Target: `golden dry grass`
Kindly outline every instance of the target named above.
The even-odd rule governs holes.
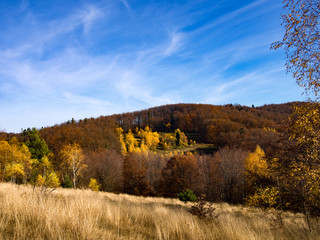
[[[48,195],[39,192],[31,187],[0,183],[0,239],[138,239],[182,239],[221,239],[225,240],[248,239],[264,239],[268,240],[275,239],[320,239],[320,231],[309,232],[302,215],[290,213],[284,213],[284,227],[279,227],[274,220],[275,215],[271,212],[267,213],[258,209],[249,208],[241,206],[231,206],[227,204],[219,204],[215,205],[220,214],[218,218],[210,221],[201,220],[190,214],[186,209],[191,206],[174,199],[136,197],[122,194],[118,195],[110,193],[94,192],[87,190],[73,190],[59,189]]]

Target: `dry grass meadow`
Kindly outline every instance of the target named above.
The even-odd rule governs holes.
[[[320,232],[316,230],[309,232],[302,214],[284,213],[282,227],[277,223],[275,214],[271,212],[265,212],[257,209],[240,206],[231,206],[227,204],[214,204],[220,215],[212,220],[202,220],[191,214],[186,210],[191,206],[174,199],[136,197],[122,194],[116,194],[100,192],[94,192],[87,190],[74,190],[58,189],[49,194],[45,194],[36,189],[26,186],[21,186],[5,183],[0,183],[0,239],[135,239],[182,239],[221,239],[225,240],[248,239],[264,239],[268,240],[277,239],[320,239]]]

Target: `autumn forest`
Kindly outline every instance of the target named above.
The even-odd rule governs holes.
[[[284,104],[250,107],[233,104],[220,106],[197,104],[179,104],[162,106],[140,111],[97,118],[85,119],[77,121],[73,119],[62,124],[40,129],[27,129],[19,134],[2,133],[0,145],[0,180],[20,184],[28,184],[45,188],[89,188],[96,190],[146,196],[159,196],[176,198],[186,191],[196,196],[212,202],[244,203],[265,208],[275,207],[279,209],[288,209],[300,212],[310,211],[314,215],[319,215],[319,186],[314,184],[314,178],[320,176],[311,171],[306,171],[306,167],[295,156],[302,156],[308,146],[301,145],[290,133],[295,132],[294,109],[302,106],[312,108],[312,104],[297,102]],[[300,179],[307,181],[302,185]]]

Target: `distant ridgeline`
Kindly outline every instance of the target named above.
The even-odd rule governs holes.
[[[169,133],[179,129],[190,139],[202,143],[211,143],[221,147],[226,145],[233,146],[240,146],[251,150],[255,149],[256,145],[264,146],[275,137],[282,127],[281,122],[287,119],[292,110],[292,106],[296,103],[287,103],[285,104],[277,104],[267,105],[260,107],[248,107],[235,104],[230,104],[223,106],[219,106],[200,104],[179,104],[167,105],[130,113],[118,114],[111,116],[120,127],[125,131],[133,130],[137,127],[142,128],[148,127],[153,130],[158,132]]]
[[[214,144],[218,147],[229,146],[243,147],[250,150],[254,150],[257,144],[264,148],[269,145],[270,141],[274,141],[282,130],[281,122],[287,119],[292,110],[293,103],[287,103],[285,104],[277,104],[267,105],[260,107],[248,107],[235,104],[230,104],[222,106],[218,106],[201,104],[180,104],[166,105],[129,113],[117,114],[110,116],[102,116],[98,118],[83,119],[78,121],[72,120],[62,124],[44,128],[39,131],[53,153],[57,154],[63,145],[77,142],[83,149],[94,150],[101,148],[113,149],[119,153],[124,149],[119,140],[119,126],[126,134],[130,131],[135,132],[137,128],[144,130],[147,128],[162,135],[162,139],[169,138],[164,133],[174,133],[178,128],[191,141]],[[15,134],[1,133],[1,139],[8,139]],[[23,140],[23,136],[16,134],[17,138]],[[172,145],[172,141],[165,144]],[[163,145],[163,148],[170,147]],[[165,143],[158,142],[161,145]]]

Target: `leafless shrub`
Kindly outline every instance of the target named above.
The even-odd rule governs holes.
[[[190,208],[189,212],[201,219],[205,219],[210,220],[215,219],[219,217],[220,213],[217,212],[217,208],[213,207],[213,204],[209,202],[205,201],[204,200],[204,196],[200,197],[198,202],[197,202]]]

